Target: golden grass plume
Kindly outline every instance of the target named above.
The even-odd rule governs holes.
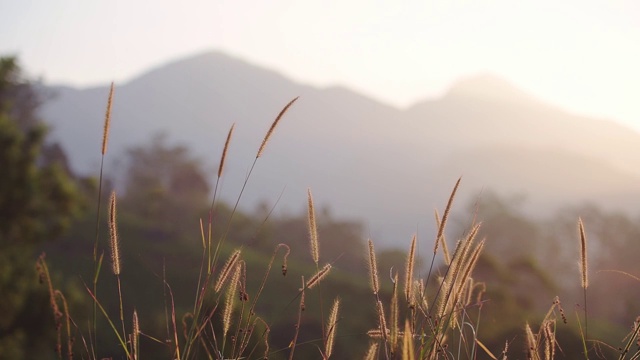
[[[586,236],[584,226],[582,221],[579,217],[578,224],[578,228],[580,239],[580,263],[581,281],[581,285],[584,289],[588,288],[589,283],[588,274],[587,244]]]
[[[325,347],[325,358],[328,359],[332,354],[335,337],[337,326],[339,309],[340,303],[340,299],[336,298],[331,309],[329,318],[327,326],[328,331],[327,336]]]
[[[407,256],[406,264],[405,283],[404,291],[407,304],[408,302],[410,306],[414,305],[411,303],[413,296],[413,277],[415,262],[415,255],[416,243],[417,237],[414,235],[412,239],[409,252]]]
[[[231,255],[221,270],[218,278],[214,287],[214,290],[216,293],[220,291],[234,268],[239,258],[241,253],[241,249],[236,249]]]
[[[371,283],[372,289],[374,294],[378,294],[379,290],[379,283],[377,265],[375,252],[373,242],[370,238],[368,241],[369,257],[368,256],[369,262],[369,271],[371,279]]]
[[[322,280],[326,277],[332,268],[332,264],[326,264],[323,268],[318,271],[312,278],[310,278],[305,287],[305,288],[310,289],[314,287]]]
[[[318,264],[319,260],[319,253],[318,236],[317,227],[313,197],[310,189],[308,189],[308,224],[310,240],[310,246],[312,258],[316,265]]]
[[[226,337],[231,325],[231,319],[233,312],[236,297],[237,293],[237,288],[240,281],[240,276],[242,271],[242,267],[241,263],[237,263],[234,267],[233,274],[231,278],[229,286],[227,290],[225,301],[225,307],[223,311],[223,338]]]
[[[131,336],[132,356],[133,359],[136,360],[138,359],[139,339],[140,329],[138,316],[137,311],[135,308],[133,312],[132,323],[132,332]]]
[[[112,81],[110,88],[105,116],[101,152],[102,155],[105,155],[107,151],[109,134],[111,119],[112,106],[114,91],[114,84]]]
[[[459,178],[456,183],[449,198],[444,212],[438,228],[438,232],[435,240],[434,249],[434,254],[437,252],[438,246],[442,239],[446,225],[455,196],[461,181],[461,178]]]
[[[257,153],[256,158],[262,157],[261,156],[265,148],[267,143],[280,120],[287,111],[295,101],[297,101],[299,97],[296,97],[290,101],[280,112],[272,124],[265,136]]]
[[[112,270],[115,275],[119,275],[121,271],[120,250],[118,234],[117,230],[116,211],[116,194],[113,190],[110,197],[109,216],[110,244],[112,265]]]
[[[234,130],[235,126],[235,122],[231,127],[228,133],[223,150],[221,157],[217,175],[219,179],[222,176],[226,158],[227,156],[229,146]]]

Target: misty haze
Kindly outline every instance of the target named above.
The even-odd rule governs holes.
[[[457,202],[482,201],[482,192],[493,192],[508,197],[523,197],[525,211],[537,217],[563,207],[588,204],[637,215],[637,200],[640,193],[640,134],[611,121],[574,116],[553,105],[541,102],[499,77],[484,74],[460,80],[441,98],[424,100],[406,109],[397,109],[341,87],[317,88],[294,82],[279,74],[218,52],[209,52],[157,67],[117,87],[111,141],[112,161],[106,165],[114,175],[124,171],[122,159],[126,148],[148,142],[154,135],[164,134],[170,143],[183,145],[200,159],[213,176],[228,127],[236,122],[236,134],[229,153],[230,164],[222,195],[228,202],[236,198],[252,158],[270,120],[290,98],[301,96],[281,126],[267,156],[253,174],[252,184],[240,205],[250,211],[261,201],[273,205],[284,190],[275,211],[296,212],[304,209],[306,188],[313,188],[319,204],[338,216],[363,221],[368,236],[385,245],[404,245],[417,228],[426,234],[434,233],[433,210],[443,206],[457,177],[464,177]],[[86,175],[96,173],[99,163],[96,142],[102,131],[103,103],[109,87],[85,89],[54,87],[45,89],[55,96],[42,107],[42,116],[52,128],[51,136],[63,146],[75,171]]]

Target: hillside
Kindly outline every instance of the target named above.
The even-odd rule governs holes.
[[[335,215],[363,220],[368,235],[385,244],[404,243],[419,226],[421,233],[432,234],[434,207],[442,208],[456,179],[464,176],[459,204],[476,198],[482,189],[491,189],[504,194],[523,193],[529,196],[530,211],[536,213],[546,209],[576,203],[592,202],[637,213],[637,206],[626,200],[640,195],[636,186],[640,181],[640,134],[612,122],[575,116],[551,105],[542,103],[502,79],[487,75],[462,80],[441,98],[425,100],[405,110],[394,108],[341,87],[317,88],[294,82],[282,75],[218,52],[209,52],[160,66],[125,83],[117,84],[106,172],[113,174],[123,170],[122,158],[127,147],[144,143],[155,133],[166,132],[170,141],[184,144],[203,161],[213,176],[226,133],[233,122],[237,130],[230,149],[228,170],[223,190],[223,198],[235,199],[264,134],[283,105],[296,96],[301,96],[282,121],[254,172],[242,205],[251,210],[261,199],[273,203],[284,188],[284,195],[278,206],[280,210],[297,212],[304,209],[306,188],[312,188],[318,204],[329,206]],[[107,85],[89,89],[50,87],[58,95],[44,106],[42,116],[53,128],[52,137],[60,142],[69,155],[73,168],[80,173],[93,174],[98,168],[104,111],[108,90]]]

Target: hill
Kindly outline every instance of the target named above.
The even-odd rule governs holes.
[[[534,98],[502,79],[487,75],[463,79],[441,98],[425,100],[405,110],[386,105],[342,87],[317,88],[289,80],[283,75],[217,52],[208,52],[160,66],[125,83],[116,85],[107,172],[115,175],[125,169],[121,161],[127,147],[146,142],[154,134],[164,131],[172,142],[184,144],[205,163],[213,177],[227,131],[236,122],[236,132],[230,148],[223,197],[229,200],[235,199],[264,134],[283,105],[297,95],[301,98],[287,113],[255,170],[241,206],[249,210],[262,200],[273,203],[285,188],[278,210],[296,212],[304,210],[307,188],[312,187],[317,204],[329,207],[336,216],[361,219],[368,234],[382,244],[405,244],[418,225],[422,234],[433,234],[433,208],[442,208],[456,179],[464,175],[458,204],[475,199],[483,189],[492,189],[502,194],[525,193],[530,200],[528,210],[534,213],[575,203],[594,202],[607,207],[637,212],[637,205],[627,200],[640,195],[640,134],[609,121],[576,116]],[[42,117],[53,127],[52,137],[60,142],[69,155],[72,167],[80,173],[95,174],[99,165],[103,118],[108,89],[107,85],[86,89],[50,87],[58,95],[43,107]]]

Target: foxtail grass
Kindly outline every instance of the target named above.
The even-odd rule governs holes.
[[[313,197],[310,189],[308,189],[308,223],[310,242],[310,246],[312,258],[317,267],[319,260],[319,255],[318,236]]]
[[[408,318],[405,323],[403,338],[403,347],[402,360],[415,360],[415,351],[413,345],[413,336],[410,324]]]
[[[634,343],[637,345],[636,352],[632,353],[630,359],[635,360],[640,359],[640,316],[635,319],[631,332],[627,336],[627,341],[624,348],[620,349],[620,354],[617,360],[624,360],[629,353]]]
[[[308,280],[305,286],[306,289],[311,289],[319,284],[329,273],[332,268],[332,264],[328,263]]]
[[[119,276],[121,272],[121,265],[120,248],[117,227],[116,194],[114,190],[110,195],[109,216],[110,244],[112,267],[112,271],[114,275]]]
[[[65,340],[67,359],[73,360],[73,347],[75,339],[71,332],[71,318],[66,298],[60,290],[54,288],[49,270],[45,260],[45,255],[43,252],[36,261],[36,269],[41,283],[45,283],[47,287],[49,296],[49,304],[52,310],[56,331],[56,342],[55,351],[59,359],[63,359],[62,332],[63,327],[66,331],[66,342]],[[59,302],[62,302],[62,310],[60,309]]]
[[[474,221],[468,233],[459,239],[450,253],[445,235],[454,200],[460,184],[460,177],[453,188],[441,217],[435,214],[437,228],[431,264],[425,279],[416,269],[417,235],[413,236],[408,250],[403,274],[391,272],[392,291],[382,295],[373,240],[368,240],[368,269],[374,302],[371,306],[378,326],[366,332],[372,340],[364,359],[449,359],[455,357],[451,344],[458,340],[458,358],[463,354],[462,345],[468,346],[466,356],[471,359],[478,358],[477,349],[481,349],[492,359],[507,359],[508,341],[500,356],[494,356],[478,338],[480,311],[468,312],[469,307],[481,307],[486,286],[473,280],[473,273],[485,246],[485,240],[476,241],[481,225]],[[243,259],[242,246],[232,251],[225,263],[220,260],[228,247],[223,247],[241,198],[258,158],[262,156],[281,119],[298,98],[294,98],[284,106],[272,123],[260,145],[231,212],[230,218],[215,245],[213,231],[218,184],[223,175],[235,124],[229,128],[217,171],[217,178],[209,215],[208,228],[200,221],[203,251],[193,310],[183,315],[181,336],[173,293],[163,274],[166,307],[167,343],[172,359],[185,360],[202,356],[211,359],[233,359],[256,358],[258,349],[264,347],[264,358],[270,355],[269,337],[272,325],[258,314],[258,303],[276,259],[282,256],[281,274],[287,276],[287,259],[291,250],[287,244],[277,244],[267,265],[261,281],[250,297],[247,287],[247,265]],[[141,330],[137,311],[134,307],[130,334],[125,326],[120,276],[122,271],[119,237],[117,230],[116,193],[111,193],[108,216],[111,269],[117,279],[121,330],[110,318],[105,306],[98,300],[97,284],[102,262],[98,249],[103,162],[107,151],[114,89],[112,83],[108,99],[102,140],[96,235],[93,253],[94,277],[92,289],[85,287],[93,302],[93,329],[90,333],[91,350],[88,358],[97,359],[97,312],[103,314],[128,359],[139,360],[140,335],[145,335]],[[291,303],[299,297],[295,332],[289,348],[289,358],[293,360],[305,308],[306,291],[319,286],[333,269],[332,262],[320,268],[318,228],[312,192],[307,190],[307,216],[310,250],[316,272],[306,280],[301,276],[301,287]],[[524,329],[528,359],[555,359],[558,346],[556,335],[556,321],[567,320],[557,298],[536,332],[527,322]],[[66,325],[66,351],[70,360],[73,352],[72,324],[67,303],[62,293],[53,287],[43,254],[37,263],[38,271],[49,289],[50,304],[58,330],[56,351],[59,357],[63,357],[63,331]],[[326,320],[321,312],[322,337],[314,340],[324,360],[336,355],[336,334],[340,316],[341,300],[336,298]],[[587,309],[588,268],[586,235],[583,223],[579,218],[580,256],[579,263],[584,300],[584,329],[582,336],[585,358],[588,358],[586,342],[588,338]],[[636,320],[626,346],[621,351],[620,360],[640,358],[640,349],[633,354],[631,348],[639,338],[640,321]],[[441,246],[445,269],[431,282],[434,263]],[[435,283],[437,287],[433,295],[426,291]],[[399,302],[400,291],[404,293],[405,303]],[[477,323],[470,318],[477,313]],[[155,339],[159,344],[166,341]]]
[[[218,189],[224,170],[229,148],[235,127],[235,122],[230,128],[227,135],[219,163],[216,180],[215,182],[212,200],[209,212],[208,227],[206,246],[208,254],[207,259],[207,274],[210,275],[212,270],[213,257],[212,252],[212,226],[214,219],[214,207],[218,193]],[[203,235],[203,245],[205,242],[204,233]]]
[[[139,342],[140,328],[137,310],[134,309],[132,319],[132,333],[130,338],[131,348],[131,352],[133,360],[139,360]]]
[[[398,283],[398,274],[396,273],[393,279],[393,287],[391,299],[389,309],[389,320],[387,324],[389,328],[390,350],[392,358],[397,353],[399,338],[400,329],[398,323],[399,325]]]
[[[374,246],[372,239],[368,239],[368,261],[371,287],[375,296],[378,294],[380,290],[378,274],[376,258]]]
[[[339,309],[340,303],[340,299],[336,298],[331,309],[327,326],[327,333],[325,343],[324,359],[329,359],[332,354],[337,330],[338,318]]]
[[[272,123],[265,136],[256,154],[256,156],[249,170],[241,188],[240,192],[232,209],[230,217],[228,221],[226,229],[217,244],[211,263],[216,263],[222,245],[226,239],[231,226],[232,219],[236,213],[238,207],[247,185],[258,159],[262,156],[266,146],[270,139],[278,124],[288,110],[298,99],[298,97],[296,97],[289,102],[288,102],[280,112]]]
[[[540,360],[538,353],[538,342],[528,322],[527,322],[525,326],[525,335],[527,351],[527,359]]]
[[[583,223],[581,217],[578,220],[578,229],[580,241],[580,262],[581,286],[583,290],[583,297],[584,303],[583,307],[584,311],[584,319],[585,327],[584,325],[583,347],[585,358],[588,359],[588,351],[586,343],[588,339],[588,319],[587,296],[587,289],[589,285],[588,270],[587,243],[586,235]]]
[[[449,253],[444,240],[444,236],[446,225],[449,215],[456,193],[461,181],[460,177],[456,182],[456,183],[448,199],[442,219],[438,219],[437,210],[436,213],[436,221],[438,225],[438,229],[434,243],[434,248],[431,261],[430,266],[428,273],[426,277],[426,283],[428,284],[430,280],[437,253],[438,248],[440,243],[443,242],[443,248],[445,251],[445,260],[449,260],[444,264],[450,265]],[[424,297],[425,293],[420,295]]]
[[[230,142],[235,128],[235,122],[231,127],[226,138],[223,150],[219,164],[217,176],[220,178],[222,177],[225,163],[227,156],[228,151]]]
[[[112,81],[110,88],[105,116],[103,131],[102,144],[101,149],[101,153],[103,156],[107,153],[109,134],[110,130],[111,116],[113,100],[114,90],[114,84]]]
[[[229,277],[229,276],[234,269],[237,262],[240,257],[241,249],[236,249],[230,256],[225,264],[221,269],[217,280],[214,287],[214,291],[217,293],[220,292],[225,283]]]
[[[434,296],[427,294],[425,285],[429,282],[438,245],[434,243],[434,259],[427,274],[427,279],[415,279],[415,251],[418,237],[412,237],[406,260],[404,278],[405,318],[401,321],[398,297],[398,274],[392,275],[393,290],[389,307],[389,318],[386,314],[385,307],[379,295],[380,288],[373,241],[368,241],[368,260],[371,287],[375,297],[375,311],[379,326],[367,332],[370,337],[383,343],[381,358],[393,359],[400,355],[403,359],[426,359],[447,358],[447,348],[454,329],[459,329],[460,346],[464,340],[471,347],[467,352],[475,357],[478,324],[474,325],[467,318],[470,314],[465,310],[470,306],[479,306],[484,289],[483,284],[474,282],[472,278],[473,271],[484,248],[485,241],[475,242],[481,224],[475,224],[464,238],[458,241],[453,254],[448,255],[444,274],[439,277],[437,289]],[[444,244],[444,231],[460,181],[459,178],[451,193],[441,220],[437,216],[438,230],[434,241],[440,245]],[[466,324],[473,328],[473,338],[468,340],[461,329]],[[404,323],[404,332],[399,326]]]
[[[98,185],[98,194],[96,210],[96,216],[95,235],[93,251],[94,276],[93,277],[93,293],[97,295],[97,285],[103,259],[102,255],[98,258],[99,239],[100,227],[100,218],[102,202],[102,194],[104,161],[108,148],[108,143],[111,124],[111,117],[115,87],[114,82],[111,82],[105,114],[103,128],[100,165]],[[93,357],[96,358],[97,334],[97,307],[95,303],[93,305],[92,322],[93,326],[92,331],[92,337],[90,334],[90,341],[92,345],[93,353]]]
[[[116,194],[114,190],[110,197],[109,214],[110,244],[112,267],[112,273],[116,276],[117,282],[120,313],[120,318],[122,325],[122,333],[125,334],[124,315],[123,305],[120,276],[121,272],[121,265],[120,246],[117,228]]]
[[[378,348],[378,343],[376,342],[372,342],[370,345],[364,358],[364,360],[374,360],[377,358]]]
[[[410,249],[408,253],[405,268],[405,281],[404,292],[406,301],[410,308],[414,307],[413,298],[413,289],[414,291],[413,282],[413,276],[415,264],[416,235],[414,235],[411,242]]]
[[[234,263],[234,267],[233,274],[230,281],[229,286],[226,292],[225,304],[223,312],[223,333],[222,333],[224,341],[226,342],[227,334],[231,326],[231,320],[235,304],[235,300],[238,296],[237,293],[238,285],[240,281],[240,277],[242,269],[242,265]],[[222,347],[223,351],[225,349],[224,342]]]
[[[256,155],[256,159],[257,158],[261,157],[267,144],[271,137],[279,122],[283,116],[289,109],[298,99],[296,96],[295,98],[285,105],[285,106],[280,112],[276,118],[267,132],[260,146]]]

